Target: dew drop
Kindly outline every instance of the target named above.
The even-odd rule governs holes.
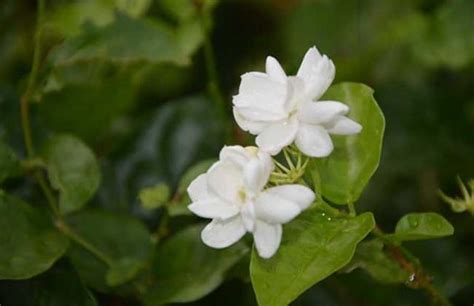
[[[416,276],[415,273],[412,273],[405,282],[405,285],[409,287],[415,287]]]

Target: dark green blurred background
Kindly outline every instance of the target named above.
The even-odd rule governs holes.
[[[473,305],[474,297],[474,218],[468,214],[454,214],[437,196],[439,188],[452,195],[459,192],[455,179],[458,174],[462,179],[474,178],[474,0],[279,0],[253,1],[221,0],[213,10],[211,36],[220,81],[230,116],[231,96],[236,93],[241,74],[253,70],[263,70],[265,57],[270,54],[278,58],[288,73],[295,73],[306,50],[313,45],[333,59],[337,69],[336,81],[363,82],[375,89],[375,96],[385,114],[387,123],[382,162],[358,206],[359,211],[372,210],[383,230],[391,231],[396,221],[405,213],[419,211],[434,211],[442,213],[455,226],[454,237],[409,245],[434,277],[434,282],[458,305]],[[39,101],[32,106],[35,137],[38,141],[53,131],[74,133],[91,145],[100,158],[103,172],[103,184],[93,204],[110,210],[130,212],[144,219],[152,226],[156,223],[156,214],[143,211],[138,204],[137,193],[142,188],[163,181],[175,186],[183,172],[198,161],[214,157],[225,142],[222,123],[218,120],[215,107],[206,91],[207,79],[203,52],[199,42],[194,45],[191,25],[185,45],[196,50],[189,65],[178,66],[171,62],[135,61],[116,63],[100,56],[79,61],[58,72],[49,66],[49,57],[45,56],[40,86],[34,98]],[[36,6],[34,0],[0,0],[0,138],[23,152],[19,119],[19,97],[24,89],[31,64]],[[379,285],[363,272],[357,270],[348,275],[336,275],[310,290],[293,305],[426,305],[429,301],[422,292],[399,286]],[[80,34],[78,24],[91,28],[102,26],[114,18],[114,1],[57,1],[47,1],[46,52],[53,53],[63,40]],[[208,297],[191,305],[255,305],[250,284],[236,279],[228,282]],[[176,12],[166,9],[173,0],[155,1],[129,11],[131,18],[150,18],[171,27],[179,25],[186,12],[178,6]],[[0,282],[0,295],[8,306],[15,305],[15,284]],[[36,193],[29,181],[15,180],[8,186],[21,194]],[[140,34],[120,32],[116,36],[130,40],[130,44],[140,44]],[[102,305],[129,305],[113,297],[101,297]],[[244,145],[252,141],[236,131],[235,138]],[[69,6],[78,2],[86,3],[79,13]]]

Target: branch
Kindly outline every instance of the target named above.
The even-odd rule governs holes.
[[[432,284],[432,278],[422,267],[417,258],[406,249],[401,246],[394,243],[388,239],[386,239],[383,231],[377,225],[372,232],[375,236],[383,240],[388,252],[391,256],[400,266],[403,269],[409,273],[409,281],[405,283],[408,287],[418,289],[424,289],[436,304],[446,306],[452,306],[451,302]]]

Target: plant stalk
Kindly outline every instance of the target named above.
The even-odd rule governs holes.
[[[405,284],[409,287],[417,289],[418,288],[424,289],[435,303],[435,305],[452,306],[451,302],[432,284],[432,279],[423,269],[414,255],[406,249],[384,237],[384,232],[377,226],[372,231],[373,235],[383,240],[391,257],[399,264],[401,268],[408,272],[410,276],[410,280]]]
[[[61,219],[56,220],[56,226],[58,229],[72,240],[97,257],[99,259],[109,266],[109,267],[113,265],[113,260],[104,253],[89,242],[80,235]]]
[[[227,107],[224,97],[220,87],[218,72],[215,58],[215,54],[210,37],[210,29],[208,28],[209,20],[208,12],[206,12],[201,6],[200,8],[201,26],[204,33],[203,50],[208,83],[208,91],[218,111],[222,123],[225,128],[224,134],[226,142],[231,142],[232,140],[231,124],[229,118]]]
[[[84,238],[77,233],[70,227],[66,223],[60,213],[57,202],[53,191],[46,180],[40,168],[36,168],[37,164],[40,159],[36,158],[35,153],[32,134],[30,116],[30,111],[29,106],[32,94],[36,85],[41,62],[42,50],[42,27],[45,11],[45,0],[38,0],[37,16],[36,23],[36,29],[34,39],[33,62],[26,89],[20,100],[20,113],[24,144],[28,161],[36,161],[33,165],[34,169],[33,174],[45,197],[55,217],[55,225],[60,231],[108,265],[112,265],[113,261]]]

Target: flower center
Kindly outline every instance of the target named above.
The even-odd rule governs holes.
[[[238,198],[241,203],[241,204],[245,204],[247,200],[247,195],[243,187],[238,191],[237,195],[238,197]]]

